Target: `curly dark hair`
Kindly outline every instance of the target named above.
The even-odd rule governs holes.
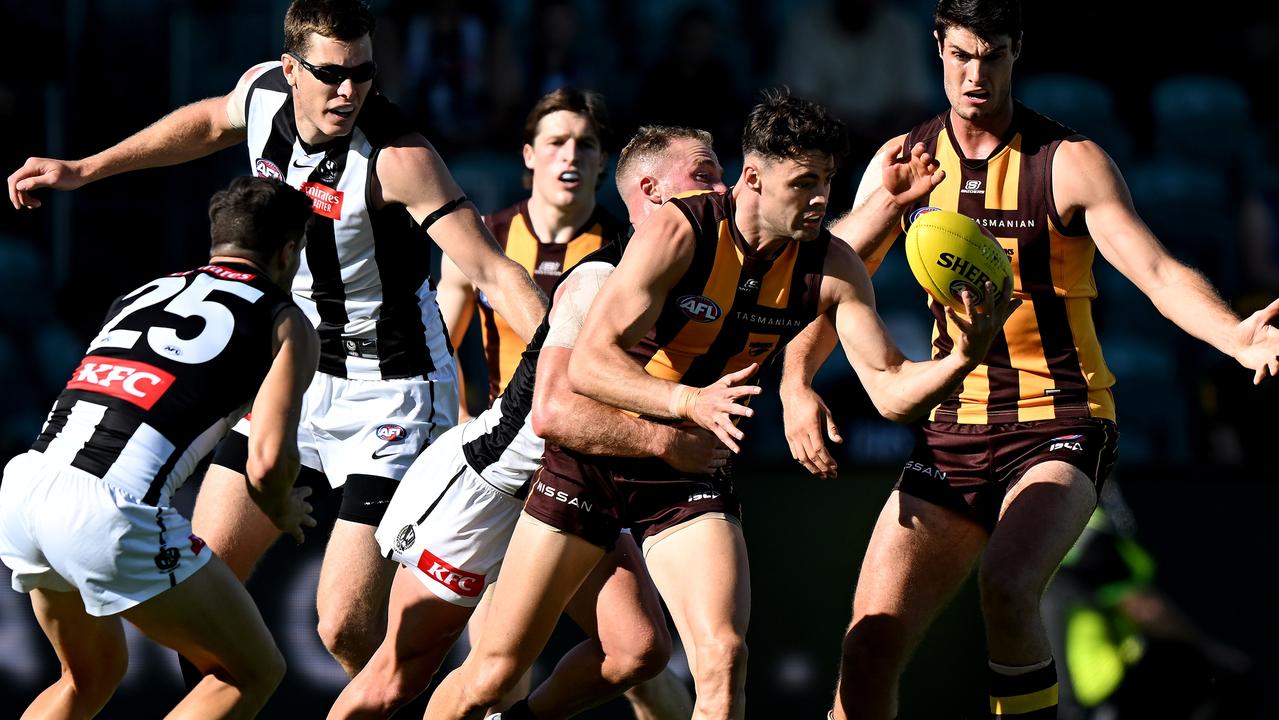
[[[838,166],[849,149],[849,140],[845,125],[820,105],[791,95],[787,88],[764,91],[762,102],[755,106],[749,114],[743,134],[742,148],[744,155],[755,154],[776,160],[794,158],[807,152],[817,151],[831,156]]]
[[[214,254],[230,255],[264,261],[269,258],[289,241],[299,241],[312,215],[312,201],[302,192],[280,181],[267,178],[242,176],[234,179],[227,188],[214,194],[210,201],[208,213],[211,225],[211,248]]]

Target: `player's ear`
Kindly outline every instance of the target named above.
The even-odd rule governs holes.
[[[525,144],[522,151],[525,168],[532,172],[534,163],[534,150],[532,146],[528,144]]]
[[[944,39],[942,34],[935,30],[933,33],[937,46],[938,57],[941,57],[944,45]]]
[[[660,189],[657,179],[651,176],[645,175],[640,178],[639,182],[641,191],[648,200],[655,204],[662,204],[662,199]]]
[[[761,188],[762,184],[760,177],[759,170],[754,164],[747,162],[743,167],[742,176],[742,180],[748,188],[758,192]]]

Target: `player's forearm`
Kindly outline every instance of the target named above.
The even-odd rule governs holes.
[[[525,270],[515,262],[507,260],[495,270],[491,281],[478,286],[482,288],[493,307],[508,323],[524,342],[529,342],[544,318],[547,310],[547,298]]]
[[[264,447],[251,447],[246,464],[248,491],[251,498],[273,522],[284,515],[290,491],[300,469],[300,458],[295,441],[288,443],[266,443]]]
[[[691,400],[688,396],[693,388],[651,376],[623,350],[615,344],[580,346],[573,352],[569,365],[569,377],[574,391],[604,404],[652,417],[679,419],[687,417],[686,406]]]
[[[939,359],[923,362],[903,361],[899,366],[872,373],[858,371],[871,400],[882,416],[894,422],[909,423],[923,415],[945,399],[976,366],[976,362],[966,361],[956,354],[951,354]]]
[[[619,457],[661,457],[669,443],[670,428],[640,419],[615,408],[571,392],[565,392],[539,417],[535,431],[547,441],[585,454]]]
[[[790,389],[810,386],[818,370],[833,350],[838,340],[834,326],[823,316],[811,323],[790,342],[786,346],[783,361],[783,371],[781,381],[781,389],[783,399]]]
[[[1171,262],[1160,273],[1159,282],[1144,290],[1158,311],[1187,333],[1211,345],[1226,355],[1233,357],[1237,350],[1232,332],[1240,320],[1224,302],[1210,282],[1200,273],[1179,263]]]
[[[81,160],[81,176],[88,182],[130,171],[179,164],[199,158],[233,145],[246,137],[243,129],[234,129],[218,114],[225,114],[225,98],[218,97],[204,100],[178,108],[146,128],[106,150]]]

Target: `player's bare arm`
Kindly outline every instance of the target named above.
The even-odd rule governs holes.
[[[833,243],[827,256],[821,293],[823,309],[833,307],[837,333],[848,358],[876,408],[885,418],[898,422],[911,422],[942,401],[985,356],[1007,317],[1020,305],[1020,300],[1011,299],[1011,279],[1006,285],[998,303],[987,312],[979,312],[970,293],[965,292],[965,312],[962,316],[948,307],[949,322],[957,328],[953,351],[943,358],[922,362],[908,361],[892,340],[877,312],[870,278],[858,256],[845,246]],[[994,285],[988,285],[988,294],[995,291]]]
[[[247,475],[249,494],[275,526],[301,544],[304,527],[314,527],[317,522],[310,516],[311,506],[306,500],[311,488],[293,488],[300,464],[297,442],[297,428],[300,421],[302,396],[310,382],[318,363],[318,338],[314,329],[299,309],[291,308],[279,314],[275,329],[275,357],[252,406],[253,421],[248,442]]]
[[[831,233],[849,243],[863,259],[869,272],[873,275],[901,231],[900,218],[905,207],[923,197],[944,180],[945,172],[925,149],[922,143],[916,143],[904,157],[901,152],[907,135],[900,135],[885,142],[868,165],[861,179],[851,211],[830,225]]]
[[[668,292],[683,275],[692,261],[695,240],[692,226],[679,209],[669,203],[644,222],[630,242],[620,264],[602,288],[589,313],[568,368],[574,390],[606,404],[650,416],[677,419],[687,419],[716,434],[734,452],[742,434],[733,423],[733,416],[750,416],[754,412],[737,400],[760,392],[758,386],[742,385],[758,367],[751,365],[704,388],[694,388],[649,375],[627,352],[654,326]]]
[[[1053,170],[1055,201],[1063,220],[1072,217],[1074,212],[1083,212],[1088,229],[1100,253],[1151,300],[1162,314],[1186,332],[1220,350],[1254,372],[1254,382],[1279,374],[1279,331],[1267,324],[1279,314],[1279,300],[1241,321],[1202,274],[1173,258],[1133,209],[1131,195],[1119,171],[1107,154],[1092,141],[1062,143]]]
[[[238,96],[238,88],[227,95],[209,98],[178,108],[149,126],[111,147],[83,159],[70,161],[49,158],[31,157],[17,170],[9,176],[7,182],[9,198],[15,208],[39,208],[42,202],[31,193],[41,189],[74,190],[88,183],[114,175],[135,170],[181,164],[213,153],[245,140],[246,132],[242,124],[237,127],[229,114],[228,107]],[[245,73],[242,83],[255,72],[256,68]]]
[[[453,348],[460,348],[474,314],[474,305],[476,296],[474,287],[462,271],[446,254],[441,257],[440,278],[436,292],[436,298]],[[458,369],[459,421],[465,421],[471,417],[466,406],[466,394],[463,374],[459,363]]]
[[[729,453],[713,434],[699,428],[680,428],[647,421],[574,392],[568,378],[568,367],[571,353],[590,306],[604,278],[612,268],[600,263],[601,267],[579,267],[559,286],[551,311],[549,335],[539,355],[532,413],[533,430],[546,441],[586,454],[621,457],[657,457],[681,471],[705,474],[727,463]]]
[[[483,291],[494,308],[527,343],[546,314],[546,298],[522,266],[504,255],[472,203],[467,202],[439,218],[430,227],[431,237],[479,291]],[[419,135],[408,135],[398,140],[379,154],[376,177],[381,203],[404,204],[415,221],[422,223],[433,213],[462,197],[463,193],[434,149]]]
[[[784,432],[792,456],[812,474],[824,478],[834,478],[839,467],[827,450],[825,442],[827,438],[836,443],[843,442],[829,409],[821,398],[812,388],[812,381],[821,365],[833,349],[838,340],[833,321],[828,313],[817,318],[786,345],[783,361],[783,371],[779,392],[782,403]]]

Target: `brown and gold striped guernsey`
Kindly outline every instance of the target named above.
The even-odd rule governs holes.
[[[905,140],[906,148],[922,141],[948,175],[926,198],[903,213],[902,228],[907,229],[916,208],[928,206],[965,213],[989,230],[1010,256],[1014,273],[1014,292],[1025,301],[1005,325],[985,361],[966,377],[961,387],[930,414],[930,420],[971,424],[992,424],[1090,416],[1115,420],[1115,408],[1111,388],[1116,381],[1103,360],[1092,316],[1092,301],[1098,293],[1091,269],[1096,249],[1079,212],[1068,227],[1061,221],[1052,198],[1052,161],[1061,141],[1083,139],[1073,131],[1016,102],[1014,120],[1004,141],[984,160],[963,158],[946,112],[912,129]],[[953,332],[939,303],[929,303],[936,321],[933,334],[934,357],[946,356],[953,347]]]
[[[618,240],[625,226],[599,205],[585,224],[567,244],[544,243],[536,237],[528,211],[528,199],[509,208],[485,217],[484,221],[507,255],[525,268],[548,297],[560,275],[606,242]],[[483,344],[488,364],[490,403],[504,391],[520,361],[525,344],[503,318],[493,310],[481,292],[477,297],[477,305],[480,313]]]
[[[756,362],[764,364],[817,315],[823,266],[831,235],[824,230],[814,241],[789,243],[767,257],[750,250],[734,224],[731,192],[724,194],[705,192],[669,200],[684,213],[695,231],[696,248],[689,268],[668,294],[656,323],[644,339],[631,350],[652,376],[697,387],[708,385],[724,375]]]

